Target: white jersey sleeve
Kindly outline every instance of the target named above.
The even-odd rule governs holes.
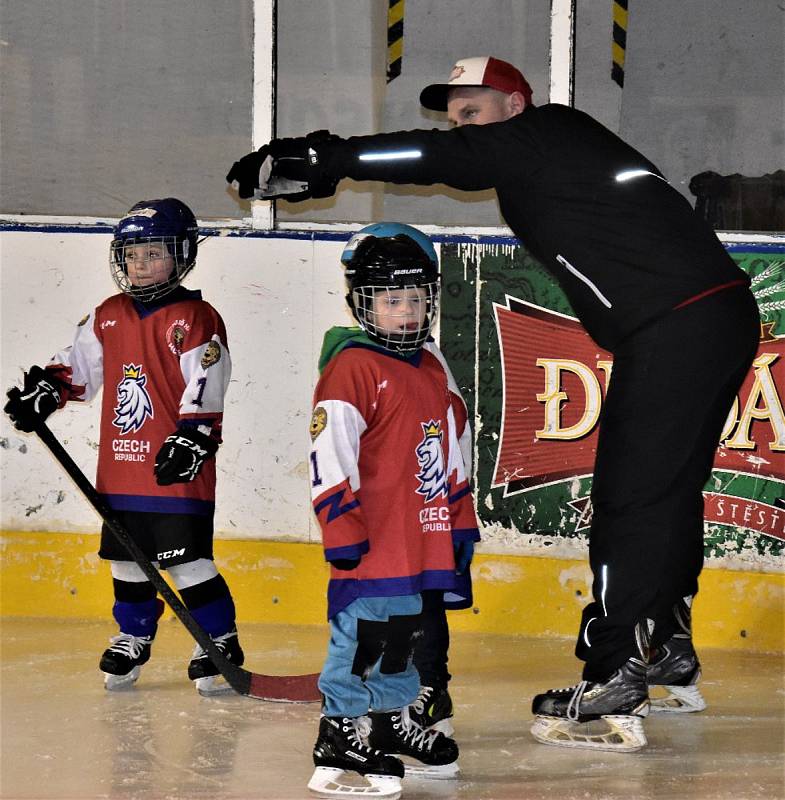
[[[311,448],[312,484],[312,499],[315,500],[329,490],[347,482],[352,493],[356,494],[360,487],[360,480],[358,464],[360,451],[360,438],[367,428],[367,424],[356,407],[345,401],[337,400],[319,400],[314,410],[311,425],[312,444]]]
[[[457,430],[458,442],[463,459],[465,474],[470,476],[472,471],[473,447],[471,429],[467,419],[461,430]],[[467,409],[466,404],[461,392],[444,356],[434,342],[427,342],[424,347],[437,358],[445,372],[447,378],[449,391],[460,401],[466,411]]]
[[[55,354],[49,362],[47,368],[54,371],[57,376],[68,388],[68,399],[89,401],[97,394],[103,383],[103,346],[95,332],[96,312],[92,311],[78,326],[72,344]]]
[[[231,376],[232,366],[229,350],[216,333],[206,342],[181,355],[179,364],[186,385],[180,403],[180,416],[192,418],[215,416],[223,414],[225,398]]]

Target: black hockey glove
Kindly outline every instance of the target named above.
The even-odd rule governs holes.
[[[355,569],[360,563],[361,559],[359,557],[352,559],[337,559],[330,562],[336,569],[343,571],[349,571]]]
[[[18,430],[25,432],[32,432],[58,408],[61,400],[62,384],[50,373],[38,366],[33,366],[24,374],[24,386],[21,390],[17,387],[12,388],[6,393],[9,399],[4,408]]]
[[[454,552],[456,573],[462,575],[466,573],[470,566],[474,555],[474,541],[466,540],[454,544]]]
[[[275,139],[265,146],[235,162],[226,177],[227,183],[237,182],[239,197],[271,200],[281,198],[291,201],[328,197],[334,194],[339,179],[327,175],[319,156],[319,146],[337,138],[325,130],[319,130],[304,137]]]
[[[190,482],[196,478],[206,460],[214,456],[218,448],[218,442],[194,428],[182,427],[166,438],[156,457],[154,469],[158,485],[164,486],[179,483]]]

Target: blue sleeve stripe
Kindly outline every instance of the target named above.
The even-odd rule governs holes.
[[[465,496],[470,493],[470,488],[467,483],[467,485],[457,492],[455,494],[449,495],[448,500],[449,503],[452,504],[456,502]]]
[[[322,510],[329,507],[327,518],[328,524],[344,514],[360,505],[360,501],[355,499],[342,506],[340,505],[346,489],[342,489],[324,499],[314,507],[316,515]]]
[[[339,559],[347,559],[358,558],[369,552],[369,543],[367,539],[362,542],[355,544],[331,548],[325,548],[325,560],[329,562]]]

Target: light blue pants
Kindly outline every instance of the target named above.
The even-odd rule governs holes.
[[[391,673],[381,671],[382,655],[360,675],[353,672],[360,642],[358,627],[363,622],[386,623],[393,616],[419,615],[423,609],[420,595],[394,597],[358,598],[331,620],[331,636],[326,659],[317,685],[325,697],[322,713],[327,716],[343,716],[353,718],[367,714],[369,710],[384,711],[400,708],[413,702],[419,692],[419,676],[409,656],[402,671]]]

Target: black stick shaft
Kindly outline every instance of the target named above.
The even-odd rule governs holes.
[[[210,637],[196,621],[183,603],[138,546],[124,526],[113,516],[112,512],[87,478],[45,423],[41,422],[36,429],[37,434],[75,483],[118,540],[125,548],[197,643],[206,651],[212,662],[231,686],[241,694],[247,694],[250,681],[250,674],[227,661]]]

